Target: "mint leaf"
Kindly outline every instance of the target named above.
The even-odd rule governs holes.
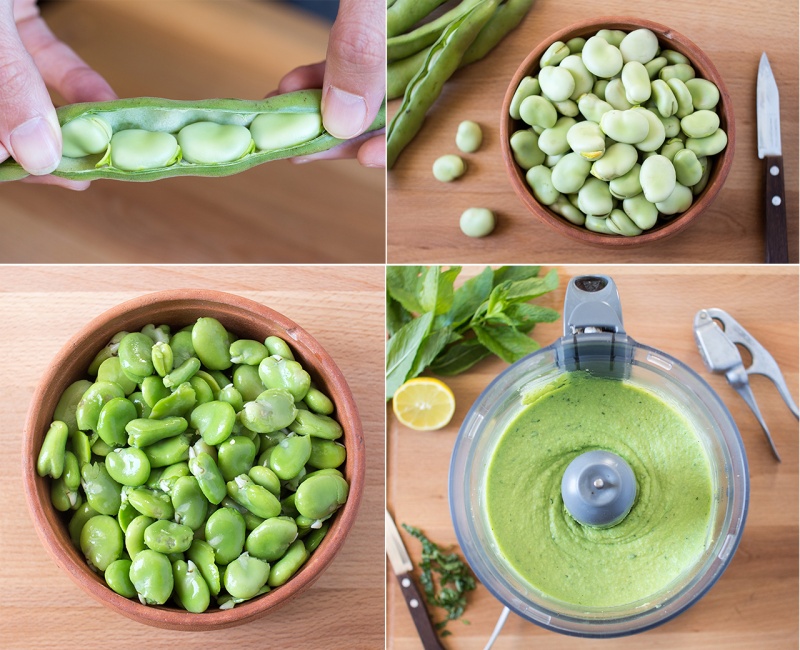
[[[508,304],[507,293],[508,287],[513,283],[509,282],[504,282],[493,288],[482,314],[480,309],[476,313],[477,318],[480,313],[482,318],[490,318],[503,312]],[[473,318],[473,322],[476,322],[476,318]]]
[[[507,326],[491,327],[477,325],[473,327],[480,343],[508,363],[513,363],[525,356],[539,349],[539,344],[525,334]]]
[[[457,343],[449,347],[433,361],[430,367],[434,373],[445,376],[450,376],[459,374],[467,370],[483,359],[493,354],[476,339],[468,339]]]
[[[447,344],[450,340],[452,331],[448,328],[438,330],[434,331],[426,337],[420,346],[413,364],[407,376],[408,379],[418,376],[422,371],[426,369]]]
[[[399,387],[405,382],[413,365],[420,346],[429,332],[433,319],[433,312],[428,312],[404,325],[396,334],[389,339],[386,350],[386,380],[385,387],[387,400],[391,398]]]
[[[443,316],[443,323],[457,328],[467,322],[489,296],[491,292],[494,273],[490,267],[486,267],[480,274],[466,281],[460,288],[455,291],[452,305],[449,311]]]
[[[527,334],[537,323],[544,322],[555,322],[560,316],[560,312],[547,307],[525,303],[515,303],[507,307],[505,314],[510,320],[512,325],[518,330]]]
[[[558,286],[558,277],[554,268],[543,278],[531,278],[513,282],[505,283],[499,286],[506,286],[504,294],[505,299],[510,302],[525,302],[557,288]]]
[[[422,276],[422,290],[420,298],[420,305],[424,311],[432,311],[439,315],[447,313],[450,309],[453,302],[454,292],[453,288],[454,282],[461,270],[461,266],[455,266],[441,273],[439,266],[432,266]]]
[[[412,320],[412,315],[397,301],[387,291],[386,298],[386,326],[390,336],[394,336],[401,327]]]
[[[421,275],[426,269],[420,266],[387,266],[386,273],[386,280],[387,290],[391,297],[402,305],[407,311],[415,313],[422,313],[426,310],[421,307],[420,300],[421,287],[422,283]]]
[[[431,266],[422,272],[421,279],[421,292],[419,298],[421,310],[425,312],[434,312],[436,308],[439,286],[440,266]]]
[[[517,281],[537,277],[540,271],[540,266],[502,266],[495,270],[493,274],[493,286],[496,286],[506,281]]]

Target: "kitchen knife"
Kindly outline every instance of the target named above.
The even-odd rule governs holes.
[[[759,65],[757,81],[757,122],[758,156],[765,161],[766,177],[766,204],[765,215],[766,221],[765,238],[767,263],[788,263],[788,255],[782,150],[781,148],[779,98],[778,88],[766,54],[762,53]]]
[[[422,597],[411,576],[413,565],[405,548],[397,527],[388,511],[385,512],[385,536],[386,552],[393,570],[397,577],[403,595],[425,650],[444,650],[439,640],[433,625],[429,617]]]

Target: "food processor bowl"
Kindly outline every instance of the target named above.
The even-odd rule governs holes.
[[[518,361],[496,377],[473,404],[460,429],[451,460],[449,479],[450,510],[459,543],[474,573],[496,598],[521,617],[555,632],[586,637],[609,637],[633,634],[662,624],[697,602],[713,585],[728,566],[740,541],[747,513],[749,483],[746,457],[740,434],[728,410],[710,386],[688,366],[663,352],[636,342],[625,334],[617,291],[612,279],[606,276],[580,276],[571,280],[565,301],[564,338]],[[585,370],[595,376],[622,380],[652,393],[685,417],[697,434],[709,462],[712,487],[712,507],[704,551],[677,578],[657,592],[629,604],[606,607],[577,606],[551,597],[525,581],[503,556],[492,534],[486,507],[486,477],[494,449],[508,426],[524,410],[523,396],[541,391],[568,371]]]

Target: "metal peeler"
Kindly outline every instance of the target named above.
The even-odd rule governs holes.
[[[720,374],[725,374],[728,381],[744,400],[754,413],[762,428],[777,460],[781,460],[766,424],[759,410],[749,384],[748,375],[759,374],[765,376],[773,382],[782,398],[796,418],[800,418],[797,404],[793,400],[777,363],[767,350],[733,318],[723,310],[714,308],[700,310],[696,315],[694,322],[694,335],[702,358],[709,371]],[[746,369],[736,344],[742,345],[751,355],[753,363]]]

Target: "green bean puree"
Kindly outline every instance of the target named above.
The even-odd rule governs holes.
[[[568,373],[546,387],[524,398],[525,407],[501,435],[491,457],[486,480],[486,505],[489,522],[500,553],[522,579],[547,596],[576,606],[609,607],[632,603],[660,591],[692,567],[705,548],[713,509],[710,465],[701,442],[686,417],[656,395],[624,381],[594,377],[584,372]],[[632,467],[639,487],[635,503],[626,518],[614,527],[604,529],[580,525],[566,512],[561,495],[561,479],[568,464],[582,453],[597,449],[609,450],[623,458]]]

